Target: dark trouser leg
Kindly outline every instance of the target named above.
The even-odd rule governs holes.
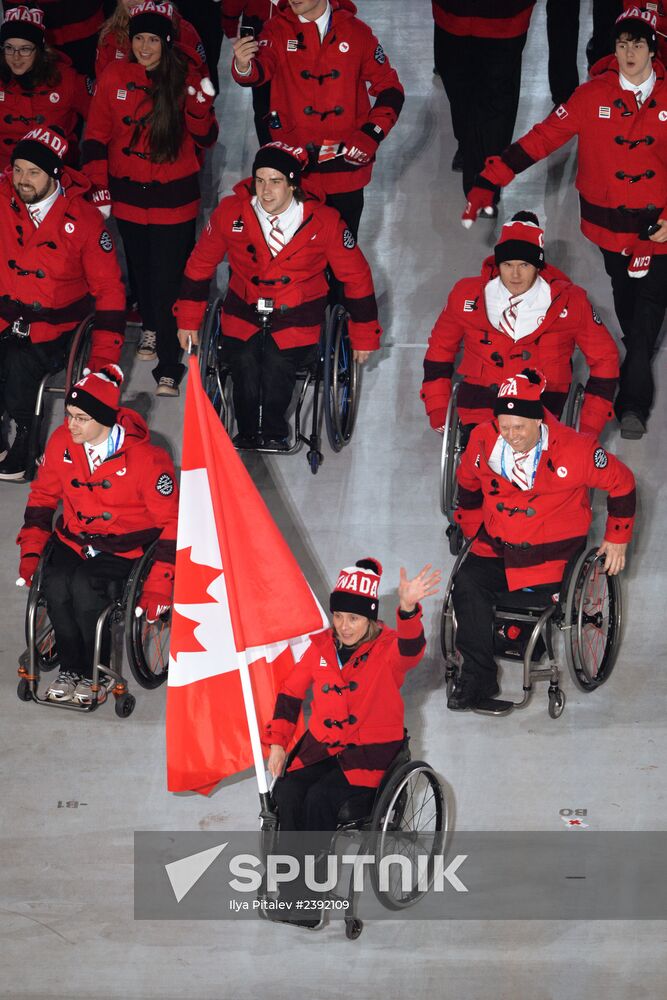
[[[469,60],[472,39],[453,35],[434,25],[434,51],[435,65],[443,84],[450,107],[453,132],[457,143],[460,147],[465,138],[470,92],[470,74],[471,64]],[[476,65],[475,72],[479,71]]]
[[[88,38],[65,44],[61,46],[62,50],[71,60],[74,68],[79,73],[90,78],[92,81],[95,77],[95,62],[96,58],[98,37],[94,34]]]
[[[614,51],[613,38],[613,33],[615,21],[622,11],[623,7],[623,0],[593,0],[593,34],[587,50],[587,55],[590,66],[606,55],[610,54]],[[645,6],[643,3],[638,6]]]
[[[626,412],[633,411],[646,424],[653,403],[654,383],[651,369],[653,356],[667,307],[667,255],[654,255],[647,275],[643,278],[630,278],[627,274],[627,257],[602,250],[607,272],[611,278],[616,312],[623,331],[626,355],[621,367],[619,390],[614,407],[619,418]]]
[[[264,438],[285,439],[289,434],[289,425],[285,418],[285,414],[290,404],[294,390],[298,370],[312,362],[318,349],[317,345],[280,350],[271,336],[267,335],[264,347],[261,376],[262,412],[261,432]]]
[[[268,125],[269,116],[271,109],[270,105],[271,87],[270,82],[257,87],[252,87],[252,99],[254,115],[254,123],[259,145],[262,146],[272,141],[272,137],[271,130]]]
[[[472,187],[488,156],[500,153],[511,143],[517,114],[520,89],[522,52],[527,38],[525,34],[517,38],[507,39],[474,39],[474,58],[475,72],[467,75],[472,91],[468,98],[467,125],[462,149],[463,157],[463,187],[466,194]]]
[[[326,204],[338,211],[341,217],[354,236],[355,240],[358,238],[358,231],[361,217],[364,205],[364,188],[353,191],[345,192],[337,194],[328,194],[326,197]]]
[[[79,671],[83,676],[92,677],[95,631],[99,616],[111,601],[110,584],[114,581],[126,581],[133,564],[133,560],[106,553],[101,553],[92,559],[79,561],[71,581],[71,590],[74,618],[81,633],[83,648],[83,659]],[[110,642],[110,630],[105,628],[100,655],[100,662],[109,666]],[[56,632],[56,645],[58,640]]]
[[[577,60],[580,0],[547,0],[546,9],[548,46],[549,50],[548,73],[552,99],[556,105],[564,102],[568,99],[579,84]]]
[[[200,36],[205,52],[211,80],[216,90],[219,91],[218,67],[220,56],[223,35],[220,6],[215,0],[179,0],[178,7],[181,15],[195,27]]]
[[[7,341],[3,359],[1,379],[2,387],[0,394],[7,412],[20,426],[29,426],[32,420],[40,383],[45,374],[57,372],[65,366],[66,352],[72,335],[70,331],[55,340],[36,344],[26,338],[19,339],[13,337]]]
[[[188,222],[171,225],[149,225],[154,309],[156,322],[158,365],[152,372],[156,381],[165,376],[180,382],[185,370],[180,360],[182,354],[177,337],[177,324],[172,309],[177,297],[186,264],[195,242],[195,219]]]
[[[153,290],[151,278],[149,227],[142,225],[121,220],[117,220],[118,229],[122,239],[125,252],[131,288],[136,295],[144,329],[155,331],[157,323],[153,302]]]
[[[278,808],[280,829],[285,831],[294,830],[331,831],[336,830],[338,813],[343,803],[352,798],[366,797],[370,811],[377,789],[350,785],[342,771],[336,758],[329,759],[289,773],[275,784],[273,795]]]
[[[504,561],[500,558],[483,558],[471,553],[462,564],[457,574],[453,594],[453,602],[457,622],[456,645],[463,659],[462,674],[475,684],[482,694],[492,691],[496,683],[497,667],[494,659],[493,634],[494,607],[498,593],[506,591],[507,583],[504,568]]]
[[[86,664],[83,637],[74,615],[72,596],[72,584],[76,571],[83,560],[77,553],[56,539],[54,543],[52,554],[46,566],[43,582],[43,591],[47,604],[49,616],[54,629],[61,670],[82,674]],[[87,675],[91,676],[90,669]]]
[[[230,367],[233,389],[233,403],[238,433],[245,435],[256,435],[259,431],[262,353],[262,339],[266,334],[259,332],[246,341],[231,337],[223,337],[221,360]]]

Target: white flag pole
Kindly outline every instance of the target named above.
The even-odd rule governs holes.
[[[260,736],[247,658],[247,650],[237,651],[237,663],[240,675],[245,709],[258,788],[260,796],[268,794],[268,789]]]

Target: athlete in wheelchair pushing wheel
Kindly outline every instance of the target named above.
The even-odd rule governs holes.
[[[135,561],[155,541],[154,560],[137,605],[152,623],[168,613],[172,598],[178,499],[173,463],[165,451],[151,443],[146,423],[136,411],[118,407],[123,375],[119,367],[112,365],[87,375],[72,387],[66,398],[66,422],[51,435],[30,492],[23,526],[18,537],[21,553],[18,584],[30,585],[47,542],[53,538],[50,556],[44,568],[42,583],[48,616],[53,627],[60,671],[45,693],[47,700],[89,706],[107,699],[107,687],[92,691],[95,632],[99,617],[109,603],[109,586],[127,581]],[[101,663],[108,663],[109,638],[106,634],[102,642]],[[52,533],[53,514],[61,501],[64,507]]]
[[[322,204],[315,190],[301,184],[301,172],[306,159],[305,151],[275,142],[261,148],[254,161],[252,177],[241,182],[213,213],[187,264],[180,297],[175,306],[181,346],[198,343],[198,332],[205,312],[211,278],[226,256],[230,266],[230,280],[221,311],[223,342],[221,359],[231,370],[237,430],[233,443],[238,447],[289,450],[289,428],[285,416],[293,394],[298,371],[317,360],[321,326],[329,299],[328,267],[343,286],[343,302],[349,314],[349,333],[355,361],[362,364],[379,345],[381,332],[370,269],[353,236],[336,211]]]
[[[541,373],[529,368],[501,383],[494,409],[495,419],[478,425],[472,432],[458,469],[459,496],[455,517],[466,538],[474,538],[470,552],[458,571],[452,597],[457,623],[456,644],[463,663],[447,703],[451,710],[475,709],[495,713],[511,709],[512,703],[493,701],[499,692],[493,640],[494,607],[504,594],[528,589],[531,595],[547,604],[558,594],[567,561],[584,547],[592,518],[588,490],[599,489],[608,491],[606,535],[598,550],[608,575],[616,575],[624,568],[626,551],[632,532],[636,500],[634,475],[624,464],[600,446],[592,435],[579,433],[559,423],[541,404],[546,381]]]

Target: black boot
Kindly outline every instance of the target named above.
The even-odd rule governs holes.
[[[30,429],[28,425],[17,424],[15,438],[5,458],[0,464],[0,480],[11,481],[18,481],[23,479],[25,475],[28,453],[28,442]]]

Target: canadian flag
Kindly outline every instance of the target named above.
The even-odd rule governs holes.
[[[321,608],[203,390],[197,361],[191,356],[185,408],[182,465],[166,715],[168,789],[174,792],[192,789],[207,795],[221,779],[255,765],[260,793],[267,792],[260,732],[272,716],[276,694],[285,676],[308,645],[308,635],[326,626]]]

